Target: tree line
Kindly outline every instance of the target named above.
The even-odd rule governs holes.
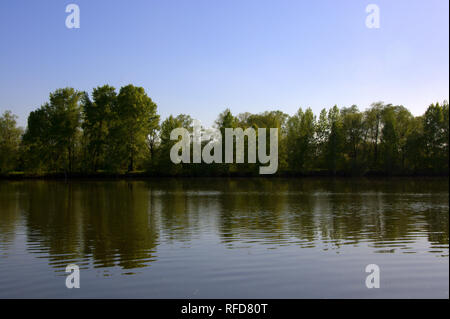
[[[30,113],[25,131],[17,126],[17,117],[7,110],[0,117],[0,175],[24,173],[40,175],[53,174],[84,174],[89,175],[139,172],[145,175],[202,176],[258,175],[259,164],[228,164],[222,163],[204,164],[173,164],[170,159],[170,150],[176,142],[170,139],[170,133],[174,128],[183,127],[192,131],[193,119],[187,114],[171,115],[161,122],[156,105],[141,86],[126,85],[118,91],[113,86],[105,85],[94,88],[91,95],[71,88],[63,88],[50,93],[48,102]],[[224,128],[278,128],[279,167],[277,175],[289,175],[327,174],[334,175],[358,175],[371,174],[396,175],[433,174],[448,175],[449,145],[449,103],[445,101],[441,104],[431,104],[422,116],[414,116],[403,106],[377,102],[361,112],[356,105],[340,108],[336,106],[322,110],[317,117],[310,108],[300,109],[292,116],[280,111],[267,111],[259,114],[243,113],[235,115],[228,109],[219,114],[215,124],[224,137]]]

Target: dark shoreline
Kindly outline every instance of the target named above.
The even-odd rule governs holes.
[[[449,174],[414,173],[396,174],[388,174],[380,172],[368,172],[364,174],[354,174],[342,172],[334,174],[324,171],[318,171],[309,173],[287,172],[282,172],[271,175],[250,174],[234,173],[218,175],[195,175],[181,174],[175,175],[144,172],[120,173],[73,173],[67,174],[61,173],[41,174],[19,173],[0,175],[0,181],[5,180],[95,180],[138,180],[156,178],[180,178],[184,179],[219,178],[256,178],[260,179],[283,178],[327,178],[348,179],[363,178],[367,179],[392,178],[449,178]]]

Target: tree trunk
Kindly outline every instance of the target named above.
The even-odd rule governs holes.
[[[128,168],[128,171],[131,172],[134,170],[134,161],[133,156],[130,156],[130,160]]]

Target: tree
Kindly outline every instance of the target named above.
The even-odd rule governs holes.
[[[237,126],[241,127],[247,123],[248,119],[251,115],[250,113],[241,114],[240,120],[233,116],[230,109],[226,108],[222,113],[220,113],[215,123],[217,127],[220,131],[222,140],[222,155],[226,154],[225,153],[225,128],[236,128]],[[229,174],[236,167],[232,164],[226,163],[222,163],[218,165],[217,164],[218,168],[219,174]],[[234,149],[233,150],[233,154],[235,154],[235,145],[233,144]]]
[[[343,127],[343,131],[345,138],[345,144],[347,153],[351,159],[351,169],[353,173],[360,173],[361,167],[361,162],[358,157],[361,144],[363,140],[363,118],[362,113],[360,113],[356,105],[354,105],[349,108],[343,108],[341,112]]]
[[[32,112],[31,111],[28,117],[28,121],[26,130],[22,140],[24,152],[24,165],[26,170],[33,171],[45,171],[47,172],[53,168],[52,166],[51,159],[53,158],[52,149],[49,136],[50,126],[49,115],[44,106]]]
[[[50,126],[50,136],[53,140],[56,153],[61,157],[63,165],[63,169],[69,172],[73,172],[75,158],[75,154],[80,131],[81,112],[80,101],[82,94],[72,88],[57,89],[55,92],[50,94],[50,103],[46,106],[46,110],[49,114]]]
[[[329,171],[330,171],[335,175],[341,166],[342,158],[343,136],[342,120],[339,108],[335,105],[334,107],[330,109],[328,113],[328,117],[330,128],[330,132],[326,149],[326,160]]]
[[[92,94],[93,98],[92,102],[86,92],[83,96],[83,111],[84,119],[82,127],[87,141],[86,149],[90,169],[95,172],[100,167],[104,168],[105,159],[108,142],[109,131],[111,126],[112,116],[112,112],[117,102],[117,95],[114,87],[105,84],[104,86],[95,88]]]
[[[304,113],[301,108],[300,108],[294,116],[290,117],[287,123],[287,137],[288,159],[289,164],[291,169],[302,172],[313,165],[314,146],[315,126],[315,117],[311,109],[309,107]]]
[[[396,120],[395,107],[389,106],[383,109],[382,116],[383,125],[381,143],[383,151],[384,158],[383,160],[384,164],[385,172],[391,174],[396,167],[397,158],[398,154],[398,147],[397,124]]]
[[[244,129],[250,127],[254,128],[258,139],[258,128],[266,128],[266,141],[270,141],[270,128],[277,128],[278,132],[278,156],[279,168],[286,169],[288,165],[287,160],[288,162],[287,145],[285,139],[287,124],[288,114],[278,110],[274,111],[267,111],[257,114],[253,114],[247,113],[238,115],[238,117],[237,126]],[[252,173],[256,174],[259,170],[259,165],[246,163],[246,164],[238,166],[238,169],[247,173]],[[248,142],[246,141],[244,151],[245,152],[244,157],[248,156]],[[270,148],[269,143],[266,143],[266,152],[269,152]],[[256,142],[256,150],[258,150],[259,146]]]
[[[322,109],[318,120],[316,124],[315,135],[315,141],[316,151],[315,155],[318,161],[316,166],[323,169],[326,165],[326,148],[330,135],[330,129],[331,131],[329,120],[327,114],[327,109]]]
[[[68,172],[72,172],[74,168],[76,153],[80,136],[81,110],[80,101],[83,94],[71,88],[59,89],[50,94],[50,101],[37,110],[30,113],[28,120],[28,126],[24,136],[24,145],[26,149],[26,153],[31,155],[30,159],[36,159],[38,156],[38,162],[28,162],[33,169],[39,168],[43,163],[45,171],[51,170]]]
[[[406,159],[407,147],[407,142],[408,136],[412,135],[414,117],[405,107],[401,106],[395,106],[396,118],[396,124],[397,144],[399,156],[399,161],[400,161],[399,165],[401,170],[404,171],[406,168],[405,163]]]
[[[22,129],[17,126],[17,116],[12,114],[11,111],[5,111],[0,117],[0,173],[5,173],[10,171],[16,168],[19,157]]]
[[[117,98],[117,103],[112,105],[111,143],[110,153],[113,160],[113,167],[116,169],[126,165],[128,171],[133,171],[137,161],[145,156],[143,152],[146,148],[146,143],[147,137],[152,131],[157,129],[159,122],[159,117],[156,112],[158,106],[147,95],[142,87],[136,87],[131,84],[121,88]]]
[[[425,167],[425,151],[425,141],[423,131],[423,117],[414,117],[411,122],[411,130],[410,134],[406,137],[405,154],[405,166],[413,172],[417,173]]]
[[[366,128],[368,135],[368,141],[372,144],[373,148],[372,162],[371,165],[374,168],[376,168],[378,164],[378,148],[379,142],[381,135],[381,122],[382,112],[385,106],[383,102],[375,102],[377,103],[372,103],[370,108],[364,112],[364,124]]]
[[[146,143],[148,148],[149,154],[149,160],[150,166],[153,166],[155,163],[158,144],[160,131],[161,126],[160,128],[159,122],[155,127],[152,128],[147,136]]]
[[[443,118],[442,127],[443,131],[442,136],[443,134],[443,160],[444,164],[443,165],[443,170],[447,175],[449,171],[449,105],[448,101],[444,101],[443,104],[442,108]]]
[[[449,127],[448,118],[448,103],[444,102],[443,107],[438,103],[430,105],[424,115],[424,139],[427,152],[427,167],[431,169],[435,172],[444,171],[448,171],[448,125]]]
[[[171,161],[170,156],[170,151],[172,147],[177,141],[171,140],[170,135],[173,129],[178,128],[185,128],[192,132],[192,124],[193,120],[189,115],[181,114],[176,117],[171,115],[166,119],[162,122],[161,126],[160,137],[160,143],[158,155],[158,167],[164,172],[168,174],[172,174],[180,173],[184,168],[182,163],[176,167]]]

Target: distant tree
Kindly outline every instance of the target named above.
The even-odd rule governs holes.
[[[364,124],[368,135],[367,137],[368,143],[372,144],[372,151],[371,168],[377,168],[378,162],[378,154],[379,156],[378,148],[381,136],[382,124],[381,119],[382,121],[382,112],[385,106],[383,102],[378,102],[371,104],[370,108],[364,112]]]
[[[396,167],[396,165],[398,154],[398,148],[397,121],[395,111],[395,107],[389,106],[384,108],[382,114],[382,119],[383,125],[381,142],[384,158],[383,160],[385,172],[391,174]]]
[[[131,84],[121,88],[117,98],[117,103],[112,105],[112,122],[110,130],[110,138],[111,146],[109,151],[111,156],[110,158],[113,169],[119,169],[124,166],[131,172],[135,169],[137,161],[145,157],[145,154],[147,138],[151,131],[157,129],[159,121],[159,117],[156,112],[157,108],[156,104],[147,95],[142,87],[136,87]]]
[[[192,126],[193,120],[189,115],[181,114],[176,117],[171,115],[163,121],[161,125],[160,138],[160,145],[158,151],[158,166],[164,173],[172,175],[179,173],[186,169],[182,162],[178,166],[172,163],[170,157],[170,151],[172,147],[177,141],[170,139],[170,135],[173,129],[178,128],[185,128],[192,132]]]
[[[396,120],[396,130],[397,142],[399,161],[399,169],[403,172],[406,168],[406,164],[407,142],[408,136],[412,134],[414,117],[405,107],[401,106],[395,106]]]
[[[338,107],[336,105],[328,111],[328,119],[330,127],[330,132],[326,149],[326,160],[329,171],[335,175],[342,166],[342,152],[344,140],[343,131],[343,126],[340,112]]]
[[[251,115],[249,112],[241,114],[239,119],[234,116],[233,115],[230,109],[227,108],[217,116],[219,117],[217,119],[215,122],[216,126],[220,131],[222,139],[222,155],[226,154],[225,153],[225,128],[233,128],[240,127],[245,129],[248,124],[248,119]],[[226,175],[235,170],[236,165],[222,162],[221,164],[216,165],[218,174],[222,175]],[[235,149],[233,149],[233,154],[235,154]]]
[[[234,128],[238,125],[239,121],[239,120],[232,115],[231,111],[228,108],[219,114],[217,119],[215,122],[216,126],[220,129],[223,137],[225,136],[225,128]],[[250,113],[244,113],[241,115],[241,119],[240,123],[247,123],[248,117],[252,116],[251,115]]]
[[[238,117],[237,126],[245,129],[251,127],[256,130],[256,134],[258,137],[258,128],[267,128],[266,133],[266,141],[270,141],[270,132],[269,128],[278,128],[278,155],[279,169],[286,169],[288,165],[287,160],[288,160],[287,147],[285,136],[286,136],[287,120],[289,115],[281,111],[277,110],[275,111],[267,111],[256,114],[251,114],[247,113],[244,115],[240,114]],[[246,173],[257,174],[260,165],[250,164],[246,164],[237,166],[237,170]],[[247,142],[246,140],[244,157],[247,157]],[[266,152],[269,152],[270,148],[269,143],[266,143]],[[258,150],[259,146],[257,142],[256,149]]]
[[[321,168],[326,168],[326,148],[330,135],[331,129],[326,109],[322,109],[320,113],[319,118],[316,124],[315,133],[315,145],[316,147],[315,156],[317,159],[316,167]]]
[[[414,117],[411,122],[411,130],[410,134],[406,137],[405,154],[405,167],[412,172],[419,173],[423,171],[425,166],[425,156],[426,158],[425,141],[423,131],[423,117]]]
[[[105,158],[108,145],[109,130],[110,130],[112,119],[112,112],[117,102],[117,95],[114,87],[105,84],[104,86],[95,88],[92,94],[93,98],[92,102],[87,93],[84,94],[82,101],[84,120],[82,125],[84,134],[86,138],[86,153],[90,170],[95,171],[101,167],[104,168]]]
[[[425,146],[427,151],[426,162],[427,167],[431,169],[435,172],[444,171],[448,171],[448,133],[449,129],[448,116],[448,103],[445,101],[443,107],[438,103],[430,105],[424,115],[424,136]]]
[[[50,94],[50,101],[37,110],[30,113],[28,120],[28,126],[24,136],[24,144],[29,153],[33,153],[32,158],[36,156],[40,157],[39,164],[44,164],[44,169],[58,171],[73,172],[79,143],[80,134],[81,114],[80,100],[83,94],[71,88],[65,88],[59,89]],[[39,167],[38,163],[31,163],[31,166],[35,168]]]
[[[54,168],[52,164],[53,154],[53,149],[50,143],[50,126],[49,115],[46,111],[46,106],[42,106],[42,107],[29,113],[27,127],[22,141],[23,145],[23,157],[24,166],[27,171],[35,171],[48,172]]]
[[[449,173],[449,105],[448,101],[444,101],[442,106],[443,118],[442,124],[443,134],[442,132],[443,138],[443,162],[444,162],[443,167],[443,172],[447,174]]]
[[[15,169],[18,165],[18,160],[19,158],[22,129],[17,126],[17,116],[12,114],[11,111],[5,111],[0,117],[0,173],[5,173]]]
[[[49,114],[50,126],[50,136],[53,140],[55,144],[54,145],[63,162],[65,162],[63,168],[69,172],[73,171],[76,153],[76,149],[80,131],[81,117],[80,99],[83,94],[71,88],[58,89],[53,93],[50,94],[50,103],[47,105],[46,110]]]
[[[296,171],[302,172],[309,169],[314,165],[313,158],[314,153],[315,121],[315,117],[311,109],[309,107],[305,112],[300,108],[295,115],[289,118],[287,124],[287,138],[288,160],[290,168]]]
[[[341,112],[343,127],[343,131],[345,138],[345,142],[346,152],[349,156],[351,161],[351,171],[354,173],[361,173],[361,159],[359,158],[359,154],[363,139],[364,134],[363,117],[362,113],[359,111],[356,105],[350,106],[352,107],[342,109]]]
[[[150,129],[150,130],[147,136],[146,143],[148,148],[149,156],[148,161],[148,165],[152,166],[156,164],[156,160],[158,144],[160,140],[159,136],[161,127],[160,128],[159,122],[157,125]]]

